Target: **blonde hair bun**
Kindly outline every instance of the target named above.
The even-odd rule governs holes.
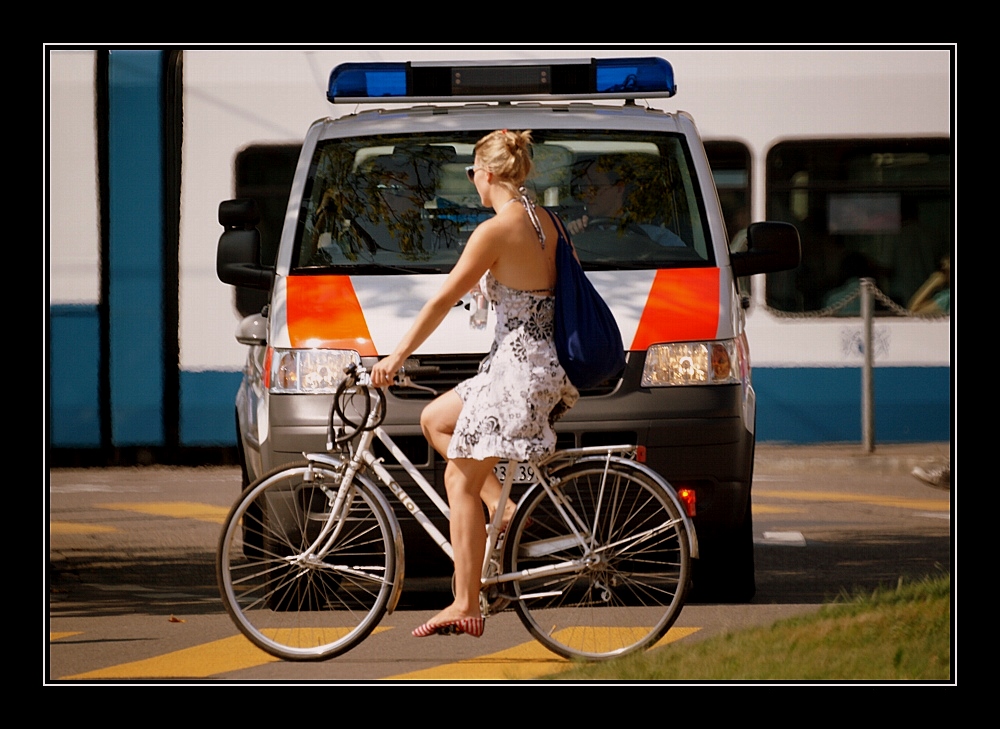
[[[532,171],[531,142],[532,144],[531,130],[515,131],[500,129],[486,135],[477,142],[474,149],[474,154],[486,169],[494,175],[496,182],[508,188],[516,194]]]

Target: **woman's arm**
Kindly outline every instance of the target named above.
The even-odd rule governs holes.
[[[436,329],[456,303],[474,287],[485,272],[492,267],[497,258],[497,236],[490,220],[478,226],[469,239],[459,259],[441,287],[424,305],[410,328],[397,345],[393,352],[375,365],[371,372],[372,384],[377,387],[388,386],[403,363]]]

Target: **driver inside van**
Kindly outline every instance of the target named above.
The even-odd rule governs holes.
[[[595,169],[599,166],[595,162],[586,173],[578,189],[578,197],[585,203],[583,215],[567,222],[567,228],[571,235],[578,235],[588,231],[605,230],[637,230],[663,247],[686,247],[685,242],[672,230],[664,226],[647,223],[629,223],[622,227],[621,219],[625,212],[628,199],[627,182],[614,170]]]

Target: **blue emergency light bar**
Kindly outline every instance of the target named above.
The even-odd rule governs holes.
[[[483,63],[440,63],[398,62],[345,63],[337,66],[330,75],[327,97],[331,103],[391,102],[489,100],[498,101],[527,100],[672,97],[676,92],[672,66],[663,58],[647,57]]]

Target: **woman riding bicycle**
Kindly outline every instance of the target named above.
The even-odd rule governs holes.
[[[477,226],[441,289],[426,303],[394,351],[371,369],[371,382],[376,387],[388,386],[406,359],[426,340],[460,299],[478,286],[493,303],[498,317],[491,351],[480,367],[479,374],[432,401],[421,414],[421,428],[433,448],[447,459],[445,483],[450,509],[450,539],[455,555],[455,601],[412,633],[418,637],[459,632],[479,636],[484,632],[479,599],[486,538],[482,501],[492,513],[504,507],[504,526],[513,512],[513,504],[498,505],[501,487],[492,470],[499,460],[524,461],[553,452],[557,441],[551,424],[578,400],[579,394],[559,364],[553,339],[555,256],[558,233],[549,215],[538,215],[522,184],[531,171],[530,131],[497,130],[480,139],[474,149],[474,165],[467,170],[484,206],[493,208],[497,215]]]

